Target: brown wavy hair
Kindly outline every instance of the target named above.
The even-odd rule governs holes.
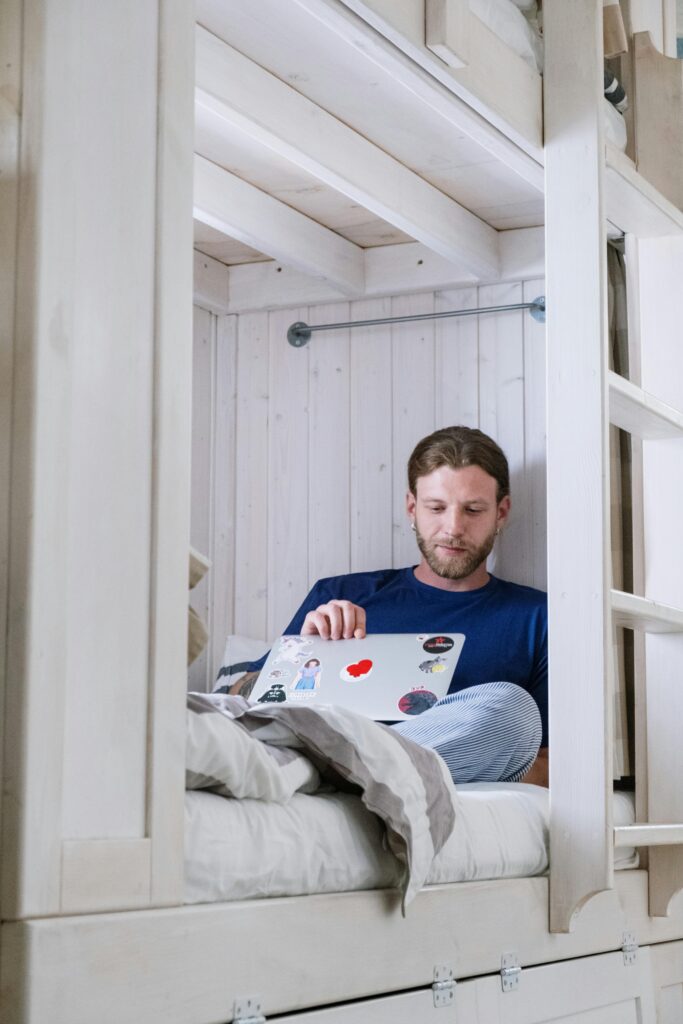
[[[436,431],[418,442],[410,457],[408,464],[408,484],[410,492],[415,495],[418,478],[429,474],[444,465],[454,469],[477,465],[497,481],[497,502],[510,493],[509,468],[505,454],[495,441],[480,430],[463,426],[451,426]]]

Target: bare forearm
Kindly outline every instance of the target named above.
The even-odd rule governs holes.
[[[242,676],[229,690],[229,694],[237,694],[247,698],[249,697],[260,673],[257,671],[255,672],[249,672]]]
[[[534,784],[548,788],[549,782],[549,763],[548,748],[546,747],[539,750],[536,760],[521,781],[525,783]]]

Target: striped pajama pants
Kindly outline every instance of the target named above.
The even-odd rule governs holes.
[[[445,696],[431,708],[413,719],[395,723],[392,727],[416,743],[435,750],[445,761],[455,784],[478,781],[520,781],[537,757],[542,735],[541,717],[536,702],[522,687],[508,682],[493,682],[475,686]]]

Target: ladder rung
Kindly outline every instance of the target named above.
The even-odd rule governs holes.
[[[637,172],[633,163],[627,156],[610,144],[606,144],[605,198],[607,219],[623,231],[641,237],[654,237],[683,234],[683,213]]]
[[[683,437],[683,414],[646,392],[636,385],[611,371],[608,376],[609,386],[609,406],[611,423],[645,440]]]
[[[657,603],[649,599],[629,594],[616,590],[611,590],[611,605],[615,625],[626,628],[652,633],[672,633],[683,632],[683,610]]]
[[[683,824],[668,824],[637,823],[626,826],[618,826],[614,828],[614,847],[626,847],[672,845],[678,845],[683,844]]]

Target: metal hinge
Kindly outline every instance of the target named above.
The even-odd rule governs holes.
[[[501,958],[501,968],[500,972],[502,988],[503,992],[509,992],[518,988],[522,969],[520,965],[517,955],[513,953],[504,953]]]
[[[233,1011],[233,1024],[266,1024],[266,1018],[261,1013],[261,1002],[260,997],[254,996],[246,996],[235,1000]]]
[[[432,986],[434,1007],[439,1008],[452,1005],[454,1001],[456,982],[453,969],[444,965],[439,965],[434,967],[434,982]]]
[[[635,964],[637,956],[638,946],[635,934],[632,932],[623,933],[623,941],[622,948],[624,965],[629,966]]]

